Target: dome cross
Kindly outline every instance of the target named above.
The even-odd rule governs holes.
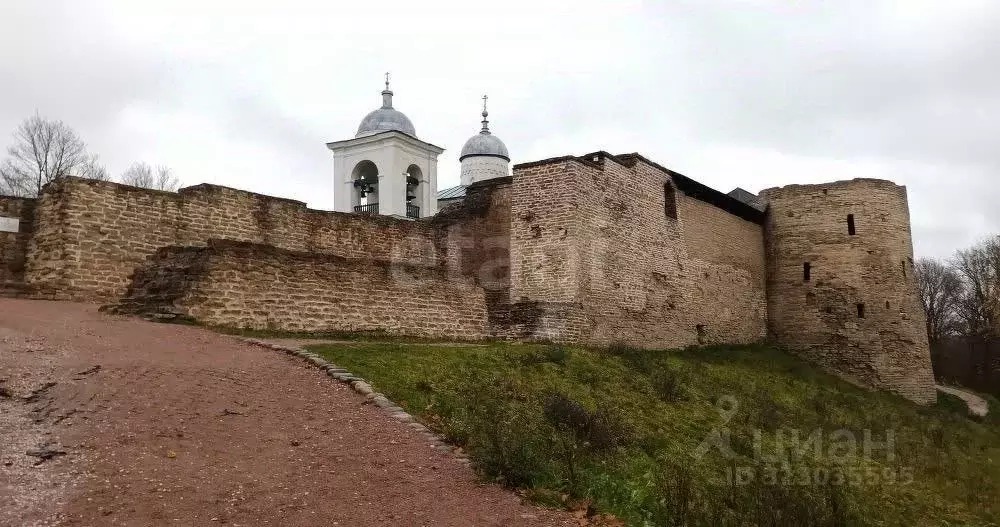
[[[488,126],[488,114],[487,107],[488,95],[484,94],[482,98],[483,100],[483,108],[482,115],[483,119],[482,123],[483,127],[481,133],[489,134],[490,132]]]

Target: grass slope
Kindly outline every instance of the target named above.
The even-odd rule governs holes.
[[[944,397],[937,407],[919,407],[891,394],[868,392],[841,381],[777,349],[760,346],[650,352],[621,347],[605,351],[538,345],[501,344],[446,346],[384,342],[360,342],[311,348],[368,380],[382,392],[468,451],[483,477],[526,490],[526,494],[540,502],[582,502],[595,511],[613,514],[630,525],[997,525],[1000,518],[1000,425],[992,415],[985,423],[970,420],[956,401]],[[866,429],[877,444],[868,456],[863,447]]]

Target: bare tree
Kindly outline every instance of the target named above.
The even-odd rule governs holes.
[[[104,165],[100,163],[98,154],[89,154],[83,164],[75,175],[90,179],[102,181],[111,181],[112,179],[110,174]]]
[[[0,193],[22,196],[36,196],[44,185],[56,179],[70,175],[102,174],[101,170],[96,170],[96,157],[91,158],[87,153],[85,144],[72,129],[60,121],[48,120],[37,114],[22,122],[13,134],[14,142],[7,149],[8,156],[0,165]],[[88,169],[88,161],[94,162]]]
[[[955,270],[936,259],[930,258],[920,258],[915,265],[915,271],[921,303],[925,312],[928,337],[932,348],[942,342],[944,338],[955,334],[958,328],[957,315],[956,311],[963,293],[963,286],[961,278]]]
[[[958,251],[951,264],[964,282],[964,293],[957,305],[957,312],[963,324],[963,333],[969,337],[981,337],[1000,336],[997,324],[1000,311],[1000,239],[994,238],[982,242],[968,249]]]
[[[121,182],[128,185],[158,190],[171,191],[176,191],[180,184],[179,180],[173,176],[171,171],[167,166],[159,165],[154,169],[148,164],[144,162],[135,162],[124,171],[121,176]]]

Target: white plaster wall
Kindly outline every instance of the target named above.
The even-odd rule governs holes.
[[[509,175],[509,162],[499,157],[487,156],[471,156],[461,160],[461,174],[460,178],[461,184],[466,186],[479,181],[496,178],[505,177]]]
[[[365,137],[338,143],[330,147],[334,154],[334,209],[341,212],[353,212],[355,206],[361,203],[358,194],[353,185],[353,172],[358,163],[367,160],[374,162],[379,172],[378,204],[380,214],[406,216],[406,172],[411,164],[420,167],[422,175],[416,198],[413,203],[420,208],[420,217],[430,216],[437,213],[437,158],[441,149],[419,141],[414,141],[401,134],[388,134],[380,137]]]

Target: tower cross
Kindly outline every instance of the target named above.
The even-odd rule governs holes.
[[[387,72],[385,74],[385,82],[386,90],[389,90],[390,74],[391,73]]]

